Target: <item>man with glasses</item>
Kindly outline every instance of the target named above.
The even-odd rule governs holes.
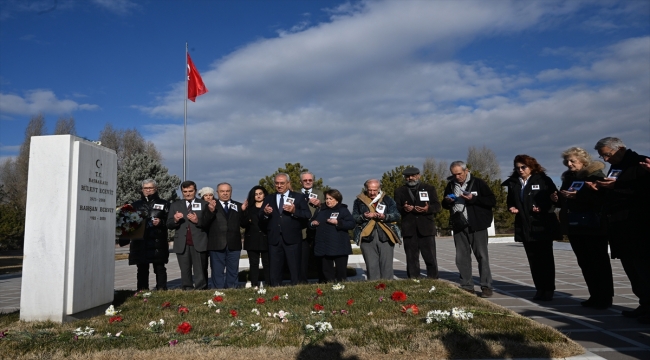
[[[165,226],[165,222],[169,205],[167,201],[158,196],[156,181],[152,179],[147,179],[142,182],[142,191],[140,195],[140,199],[132,203],[131,206],[142,214],[144,224],[144,234],[142,239],[134,239],[130,240],[129,265],[137,265],[137,290],[149,290],[149,264],[153,264],[153,269],[156,276],[156,290],[167,290],[167,276],[165,264],[168,263],[169,253],[167,237],[167,230]],[[126,245],[129,241],[120,239],[120,246]]]
[[[603,210],[604,218],[607,223],[608,234],[612,258],[619,258],[624,269],[630,281],[633,293],[639,298],[639,306],[634,310],[625,310],[621,312],[624,317],[637,318],[640,323],[650,323],[650,262],[648,258],[650,254],[650,243],[648,239],[647,222],[650,217],[650,172],[646,171],[643,164],[648,162],[648,157],[637,153],[627,148],[619,138],[607,137],[598,141],[595,147],[602,159],[611,164],[607,178],[595,183],[587,183],[590,188],[603,192],[605,203]]]
[[[405,184],[395,190],[394,196],[397,207],[402,219],[401,225],[407,264],[407,277],[412,278],[420,278],[420,252],[425,262],[427,270],[427,277],[438,279],[438,268],[436,256],[436,246],[435,241],[436,229],[433,215],[441,210],[441,205],[438,200],[435,187],[420,182],[420,172],[418,168],[408,167],[403,172]]]
[[[300,181],[302,185],[301,191],[305,197],[306,206],[308,206],[312,217],[320,206],[324,196],[322,191],[313,188],[315,180],[314,174],[308,171],[305,171],[300,174]],[[307,226],[302,232],[303,241],[302,245],[301,264],[299,275],[299,283],[307,283],[308,279],[307,275],[309,267],[311,254],[313,254],[313,247],[315,235],[315,229],[311,229]],[[320,266],[316,266],[319,270],[319,283],[324,280]],[[315,263],[320,265],[320,260]]]

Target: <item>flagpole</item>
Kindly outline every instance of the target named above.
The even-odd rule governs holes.
[[[186,143],[187,121],[187,110],[188,88],[188,63],[187,59],[188,49],[188,45],[186,41],[185,72],[184,76],[185,80],[184,109],[184,130],[183,153],[183,181],[186,181]]]

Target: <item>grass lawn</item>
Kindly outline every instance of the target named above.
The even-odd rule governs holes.
[[[149,294],[118,291],[113,304],[118,313],[113,316],[101,316],[64,324],[49,322],[20,322],[18,313],[0,314],[0,353],[7,358],[35,358],[168,359],[186,358],[261,359],[391,359],[404,354],[410,359],[487,358],[560,358],[584,353],[581,347],[557,331],[465,292],[445,281],[423,279],[418,282],[406,280],[346,282],[343,289],[335,290],[331,284],[268,288],[264,294],[252,289],[224,290],[218,299],[213,291],[153,291]],[[456,307],[473,315],[472,319],[449,318],[425,322],[426,315],[435,310],[450,311]],[[398,290],[406,295],[405,301],[393,301],[392,296]],[[93,334],[75,335],[75,329],[93,328]],[[164,324],[149,326],[164,319]],[[287,313],[282,322],[281,310]],[[47,301],[47,294],[43,294],[43,301]]]

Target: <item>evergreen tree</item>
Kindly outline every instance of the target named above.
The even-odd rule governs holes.
[[[278,170],[271,175],[263,178],[259,180],[259,185],[263,187],[270,193],[275,193],[275,188],[274,177],[279,173],[285,173],[290,176],[291,184],[291,189],[294,191],[298,191],[302,188],[302,184],[300,182],[300,174],[305,171],[308,171],[308,169],[303,167],[300,163],[285,163],[285,168],[278,168]],[[313,188],[319,190],[325,191],[330,187],[323,185],[323,181],[322,178],[314,179],[314,183]]]
[[[118,183],[117,190],[117,205],[120,206],[124,204],[133,202],[139,199],[141,195],[142,181],[148,179],[154,179],[157,184],[159,197],[168,200],[176,200],[178,196],[176,191],[181,183],[181,179],[175,175],[170,175],[167,168],[162,165],[158,160],[153,158],[148,153],[136,153],[123,160],[122,165],[117,174]]]

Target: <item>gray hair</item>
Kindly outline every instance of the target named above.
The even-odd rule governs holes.
[[[279,176],[284,176],[289,184],[291,182],[290,177],[287,173],[279,173],[275,175],[274,179],[275,179]]]
[[[153,186],[157,188],[157,184],[155,180],[153,179],[146,179],[144,180],[143,180],[141,185],[142,185],[143,188],[145,185],[146,184],[153,184]]]
[[[608,147],[612,150],[617,150],[620,148],[626,148],[626,146],[622,141],[621,139],[614,137],[607,137],[600,139],[596,144],[594,148],[597,151],[604,147]]]
[[[202,187],[198,192],[199,197],[203,198],[202,197],[207,194],[211,194],[214,195],[215,193],[214,189],[210,187]]]
[[[313,177],[311,178],[315,180],[315,176],[312,172],[308,171],[303,171],[300,175],[300,180],[302,180],[303,176],[304,175],[308,174],[312,176]]]
[[[368,184],[371,183],[377,183],[381,188],[381,184],[380,180],[376,179],[369,179],[365,182],[364,183],[364,189],[367,191]]]
[[[451,163],[449,168],[450,170],[454,168],[455,167],[460,166],[462,170],[466,170],[467,168],[467,167],[466,163],[460,160],[456,161],[454,161]]]
[[[216,187],[217,189],[222,185],[228,185],[232,191],[232,185],[226,182],[223,182],[216,185],[218,186]]]

